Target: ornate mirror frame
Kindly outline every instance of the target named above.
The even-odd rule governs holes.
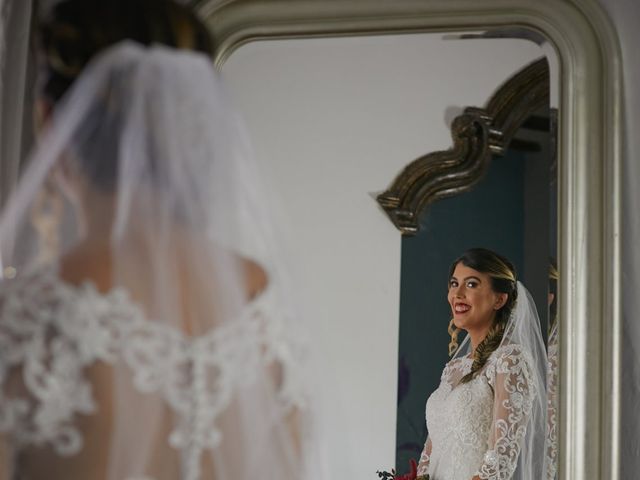
[[[484,177],[494,155],[504,155],[516,132],[529,116],[533,115],[538,109],[549,105],[550,93],[548,61],[543,57],[517,72],[498,88],[483,108],[468,107],[450,123],[453,142],[453,148],[426,154],[409,163],[397,176],[389,188],[377,196],[377,201],[403,235],[416,235],[420,227],[420,218],[428,206],[441,199],[469,191]]]
[[[497,28],[518,28],[538,32],[554,46],[560,64],[560,96],[558,126],[558,250],[560,272],[564,272],[559,285],[561,342],[560,349],[561,360],[560,475],[563,479],[619,478],[620,384],[620,239],[621,97],[622,91],[621,58],[617,36],[605,13],[594,0],[364,0],[195,0],[195,4],[210,24],[219,46],[216,60],[219,65],[240,46],[248,42],[271,39],[489,30]]]

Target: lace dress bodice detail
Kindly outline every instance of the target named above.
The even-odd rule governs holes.
[[[200,458],[204,450],[215,448],[222,438],[215,421],[229,403],[236,389],[255,380],[261,367],[275,359],[281,362],[293,356],[285,342],[281,341],[277,323],[266,321],[272,309],[269,288],[248,306],[240,317],[197,337],[187,337],[180,331],[146,318],[141,308],[132,301],[122,288],[103,295],[90,282],[78,287],[62,282],[54,268],[0,283],[0,428],[18,449],[29,446],[50,447],[60,456],[72,456],[83,448],[83,437],[75,422],[77,414],[89,415],[98,413],[91,385],[85,375],[87,368],[98,362],[110,365],[123,361],[130,372],[133,385],[140,393],[158,395],[175,414],[176,420],[167,442],[182,454],[182,479],[198,480]],[[285,382],[280,390],[285,402],[298,402],[294,387]]]
[[[505,345],[500,347],[491,355],[483,369],[468,383],[460,383],[461,379],[470,372],[473,360],[468,357],[454,359],[445,366],[439,386],[427,400],[426,409],[426,419],[429,435],[419,466],[418,475],[430,474],[430,480],[469,480],[475,475],[488,480],[509,480],[516,468],[520,446],[531,411],[534,394],[530,367],[526,356],[517,345]]]

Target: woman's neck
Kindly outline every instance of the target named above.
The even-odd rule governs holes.
[[[481,342],[485,339],[489,332],[493,323],[493,321],[486,326],[481,328],[467,330],[470,340],[472,349],[472,353],[475,353],[476,349]]]

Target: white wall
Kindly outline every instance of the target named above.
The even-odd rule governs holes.
[[[332,478],[371,480],[377,469],[389,469],[394,466],[400,261],[400,236],[370,195],[385,189],[404,165],[427,152],[449,148],[451,140],[445,117],[452,119],[451,107],[482,106],[497,86],[518,69],[544,54],[536,44],[519,40],[442,40],[439,35],[407,35],[378,37],[274,41],[249,44],[235,52],[222,68],[239,110],[243,113],[264,171],[280,193],[291,224],[294,250],[291,254],[301,277],[301,292],[314,327],[312,334],[322,354],[321,384],[324,392]]]

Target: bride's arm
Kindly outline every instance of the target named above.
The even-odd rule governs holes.
[[[534,385],[530,367],[521,352],[514,350],[500,353],[494,365],[489,367],[496,370],[488,375],[493,376],[494,399],[493,420],[489,441],[489,448],[485,453],[483,463],[472,480],[489,480],[510,479],[515,470],[531,412],[534,395]]]
[[[417,474],[418,478],[422,477],[427,475],[431,452],[432,446],[431,439],[428,437],[425,443],[423,450],[421,454],[420,459],[417,470]]]

